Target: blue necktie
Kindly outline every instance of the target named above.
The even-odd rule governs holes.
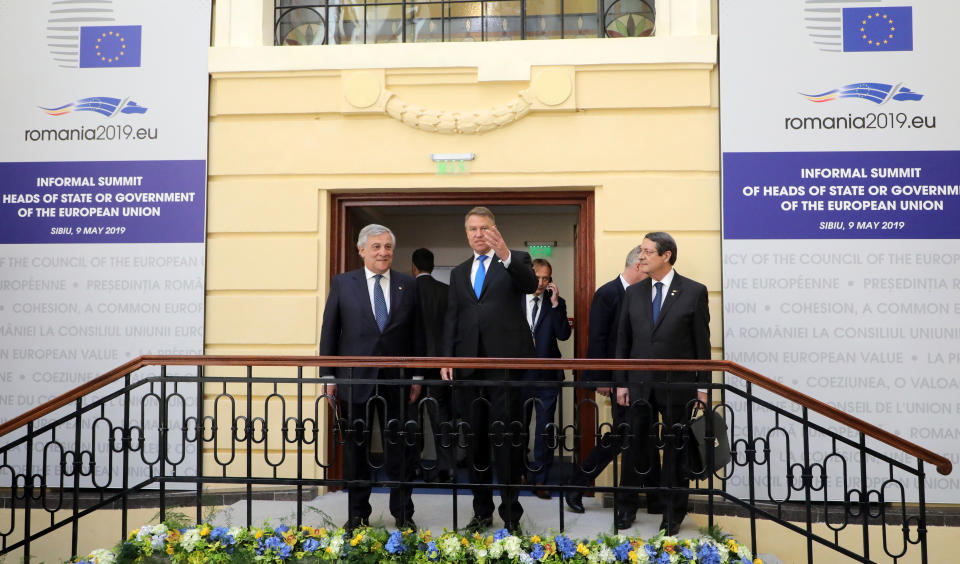
[[[656,282],[655,285],[656,289],[656,293],[652,304],[653,308],[653,323],[656,324],[661,310],[662,292],[663,282]]]
[[[533,304],[531,318],[532,318],[531,323],[531,331],[534,332],[536,324],[538,311],[539,311],[539,297],[533,297]]]
[[[478,266],[474,281],[474,290],[477,298],[479,299],[482,289],[485,276],[485,272],[484,261],[488,258],[486,255],[482,255],[477,258],[479,263]]]
[[[386,324],[388,315],[386,301],[380,282],[384,275],[378,274],[375,275],[374,294],[374,313],[377,324],[381,332],[382,332]]]

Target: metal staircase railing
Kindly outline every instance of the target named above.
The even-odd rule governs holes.
[[[70,527],[72,555],[78,552],[81,521],[95,519],[97,510],[110,507],[121,510],[120,540],[127,534],[129,508],[147,497],[164,519],[172,501],[188,498],[202,521],[204,488],[238,487],[246,502],[246,521],[250,526],[255,493],[262,486],[295,488],[298,526],[303,522],[304,488],[412,484],[388,480],[352,481],[339,477],[339,447],[347,440],[369,441],[371,430],[331,408],[318,379],[317,367],[475,368],[596,370],[703,371],[725,372],[726,382],[706,385],[670,384],[666,389],[709,388],[711,410],[724,416],[733,457],[730,463],[711,473],[713,459],[685,465],[689,493],[703,498],[710,525],[718,512],[731,512],[749,518],[753,553],[764,548],[757,534],[757,521],[770,520],[805,538],[807,560],[813,562],[815,544],[859,562],[897,561],[909,553],[927,563],[925,464],[931,464],[943,475],[952,471],[950,460],[730,361],[642,360],[455,359],[380,357],[156,356],[143,356],[133,360],[65,394],[0,425],[0,490],[11,493],[0,498],[0,555],[19,554],[29,562],[31,545],[52,531]],[[490,382],[424,380],[424,391],[407,421],[388,423],[382,440],[420,442],[424,433],[424,413],[440,388],[456,394],[475,386],[504,386],[520,393],[532,387],[575,388],[573,403],[559,403],[559,425],[547,426],[547,444],[560,456],[581,463],[580,443],[584,435],[596,442],[609,432],[625,450],[638,430],[600,421],[598,406],[589,392],[610,382],[532,382],[509,380]],[[685,424],[676,429],[645,429],[658,448],[692,452],[696,446]],[[433,430],[442,448],[469,447],[472,430],[454,422]],[[410,384],[409,380],[340,380],[333,380],[341,389],[364,384],[383,386]],[[526,442],[529,420],[514,425],[504,422],[506,440]],[[477,484],[458,482],[415,485],[466,491]],[[659,485],[631,488],[649,494],[665,491]],[[559,502],[556,528],[564,529],[564,505]],[[870,553],[875,536],[880,535],[883,554]],[[597,486],[590,491],[623,492],[626,488]],[[451,526],[456,529],[456,496],[452,496]],[[556,491],[583,489],[573,485],[550,485]],[[862,542],[850,543],[850,530],[859,530]],[[706,442],[713,440],[713,425],[707,424]],[[304,475],[310,465],[318,468],[314,475]],[[534,487],[507,483],[518,490]]]

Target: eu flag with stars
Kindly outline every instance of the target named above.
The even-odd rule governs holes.
[[[139,67],[141,59],[141,26],[81,26],[79,68]]]
[[[899,51],[913,51],[913,34],[912,7],[880,7],[862,8],[843,8],[843,52]]]

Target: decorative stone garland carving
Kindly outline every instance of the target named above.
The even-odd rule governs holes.
[[[387,98],[385,110],[388,115],[409,126],[424,131],[452,134],[475,134],[503,127],[519,120],[528,114],[534,101],[534,95],[529,88],[519,92],[516,99],[509,103],[488,108],[471,111],[457,111],[433,110],[405,102],[392,92],[386,91]]]

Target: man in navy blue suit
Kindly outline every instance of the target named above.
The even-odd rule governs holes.
[[[523,307],[533,336],[537,358],[560,358],[561,354],[557,342],[568,340],[572,332],[567,317],[566,304],[552,278],[552,266],[546,259],[533,259],[533,267],[538,279],[538,287],[535,292],[524,297]],[[527,391],[525,399],[525,421],[529,420],[531,411],[535,413],[533,460],[530,464],[530,475],[527,482],[540,486],[547,484],[555,453],[548,445],[549,425],[553,424],[559,388],[555,387],[531,387]],[[538,381],[563,381],[563,370],[529,370],[524,375],[524,379]],[[542,499],[550,499],[551,495],[547,489],[537,488],[532,492]]]
[[[648,277],[640,268],[641,247],[639,245],[628,252],[622,273],[596,290],[591,304],[587,358],[615,358],[617,333],[619,324],[620,308],[626,288]],[[607,432],[598,438],[596,446],[575,470],[571,480],[572,485],[589,486],[608,464],[614,460],[621,450],[617,432]],[[582,503],[582,491],[570,491],[566,493],[566,501],[569,508],[576,513],[584,513],[585,509]],[[614,376],[610,371],[592,370],[583,372],[583,381],[614,381]],[[614,426],[626,421],[624,408],[613,401],[612,406]],[[598,387],[596,391],[602,396],[611,397],[611,387]]]
[[[710,383],[710,371],[659,371],[631,370],[617,372],[617,402],[628,409],[627,417],[632,431],[628,447],[623,452],[622,486],[652,485],[651,481],[657,477],[662,491],[652,497],[662,503],[664,516],[660,527],[668,535],[676,535],[687,512],[690,458],[695,449],[683,429],[690,419],[694,407],[698,401],[706,406],[707,394],[697,390],[697,385]],[[616,358],[653,359],[711,359],[707,287],[678,273],[672,268],[677,259],[677,245],[672,236],[664,232],[647,233],[641,244],[640,265],[649,278],[629,287],[625,293],[619,322]],[[624,495],[616,525],[618,529],[629,528],[635,517],[636,508]],[[662,445],[662,461],[657,443]]]
[[[372,224],[363,228],[358,236],[357,247],[365,266],[336,276],[332,279],[323,315],[319,352],[320,356],[424,356],[424,346],[415,281],[411,276],[391,269],[396,240],[392,232],[384,226]],[[349,480],[370,480],[372,463],[369,454],[369,431],[374,411],[378,413],[384,453],[384,464],[389,480],[411,481],[417,461],[415,443],[402,435],[407,416],[408,403],[414,402],[420,393],[420,385],[403,386],[364,384],[338,386],[327,383],[325,393],[337,399],[344,431],[342,476]],[[370,510],[370,487],[352,486],[348,488],[348,519],[344,527],[349,530],[369,524]],[[342,379],[397,379],[409,376],[401,368],[320,368],[320,376]],[[410,487],[393,487],[390,493],[389,508],[399,529],[417,528],[411,517],[414,511]]]
[[[524,358],[534,356],[533,340],[521,306],[523,296],[535,291],[538,285],[528,252],[509,249],[494,222],[494,214],[486,207],[474,207],[465,216],[465,231],[473,255],[451,271],[444,335],[444,357]],[[492,484],[494,467],[501,483],[499,513],[506,529],[517,532],[523,510],[516,490],[508,484],[519,484],[522,474],[523,443],[527,433],[522,430],[522,391],[518,386],[473,386],[454,388],[455,404],[467,427],[465,431],[470,443],[466,449],[471,483]],[[466,527],[471,530],[481,530],[491,526],[494,507],[491,488],[482,486],[473,490],[473,517]],[[520,379],[523,375],[511,370],[486,369],[482,370],[457,369],[456,380],[495,381]],[[455,379],[452,368],[441,368],[443,380]]]

